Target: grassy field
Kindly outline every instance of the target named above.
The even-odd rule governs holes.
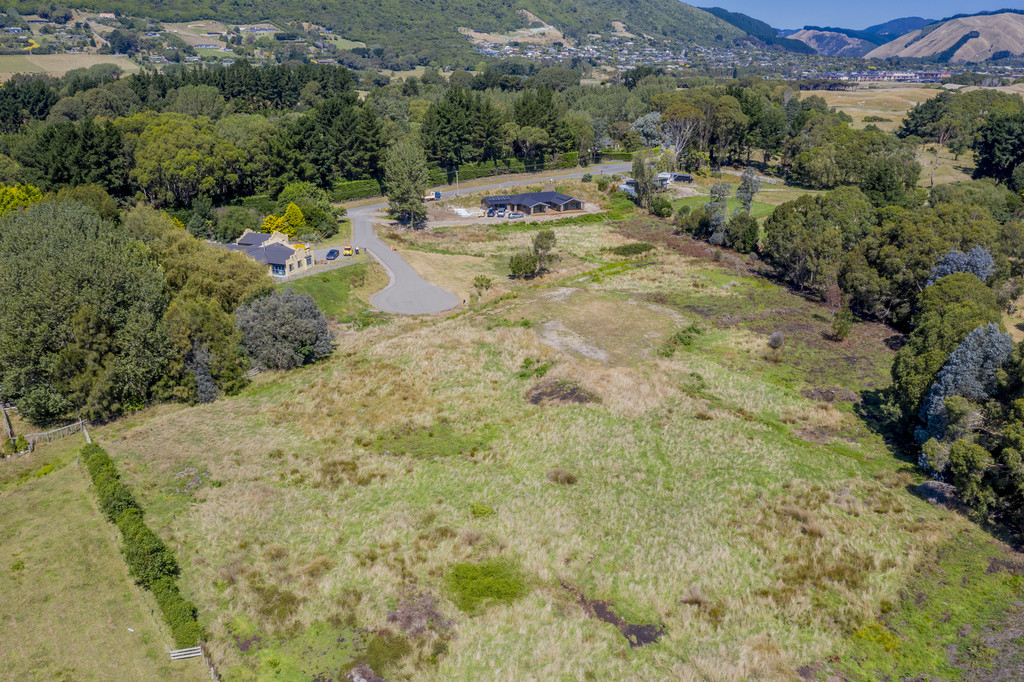
[[[917,471],[888,447],[877,424],[860,416],[887,384],[896,333],[881,325],[858,323],[843,344],[826,339],[830,316],[824,308],[758,276],[747,260],[677,236],[661,220],[633,217],[614,223],[557,226],[560,260],[553,272],[525,284],[505,281],[481,303],[432,320],[397,319],[344,337],[330,360],[290,373],[265,373],[240,395],[203,406],[162,405],[95,430],[145,504],[150,523],[175,549],[184,568],[182,584],[199,604],[224,680],[332,678],[361,661],[388,679],[796,679],[798,669],[868,680],[896,672],[946,679],[999,661],[993,637],[1012,602],[1024,598],[1015,570],[989,570],[1021,559],[964,518],[912,495]],[[436,277],[467,278],[490,271],[534,233],[526,228],[465,228],[390,235],[395,242],[430,260]],[[640,239],[656,246],[646,257],[624,260],[605,249]],[[969,596],[942,585],[944,573],[971,587]],[[622,633],[637,631],[658,641],[635,647]],[[769,350],[767,336],[782,331],[785,346]],[[186,493],[176,484],[184,475],[200,482]]]
[[[866,86],[850,91],[824,91],[812,93],[824,98],[829,105],[848,114],[853,118],[854,126],[863,128],[870,123],[889,133],[896,130],[909,109],[924,101],[936,97],[942,90],[915,86],[885,85],[877,86]],[[875,117],[885,119],[881,121],[864,121],[865,117]]]
[[[361,255],[356,257],[360,262],[353,265],[323,273],[302,278],[280,285],[280,288],[288,288],[300,293],[310,294],[328,317],[336,318],[338,322],[347,323],[358,317],[368,309],[370,296],[388,283],[388,277],[381,267],[367,256]]]
[[[696,196],[694,197],[686,197],[673,201],[673,210],[677,211],[684,206],[688,206],[691,210],[705,206],[709,200],[709,196]],[[756,218],[761,218],[765,217],[773,212],[775,207],[774,205],[759,201],[755,201],[752,206],[751,214]],[[730,216],[735,209],[739,207],[739,201],[734,198],[729,198],[727,212]]]
[[[947,148],[932,144],[920,146],[917,153],[917,160],[923,166],[919,186],[929,188],[935,185],[946,184],[971,180],[975,165],[972,151],[965,152],[958,158]]]
[[[81,435],[45,446],[13,462],[0,463],[0,595],[0,616],[5,624],[0,650],[5,680],[102,680],[209,679],[201,659],[170,662],[164,637],[149,611],[141,591],[132,585],[110,526],[98,512],[84,472],[74,463],[74,451],[85,443]]]
[[[139,66],[125,57],[110,55],[86,54],[67,54],[49,55],[0,55],[0,82],[6,81],[13,75],[17,73],[43,73],[55,76],[60,76],[73,69],[90,67],[97,64],[115,64],[127,73],[133,73],[140,70]]]

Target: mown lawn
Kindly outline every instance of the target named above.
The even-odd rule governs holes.
[[[361,262],[342,268],[302,278],[280,285],[280,287],[311,295],[326,315],[343,323],[351,321],[369,308],[369,295],[387,284],[387,276],[376,262],[371,262],[368,257],[360,255]]]

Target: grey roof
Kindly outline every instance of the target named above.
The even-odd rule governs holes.
[[[256,245],[254,246],[249,246],[241,244],[228,244],[223,246],[231,251],[238,251],[243,253],[257,262],[262,264],[273,265],[283,265],[296,253],[295,249],[280,243],[274,243],[265,247]]]
[[[580,201],[572,197],[557,192],[549,191],[544,192],[539,192],[525,193],[513,195],[500,195],[485,197],[483,201],[489,205],[504,204],[513,204],[527,206],[536,206],[541,204],[564,205],[572,201]]]
[[[240,237],[237,243],[238,245],[249,246],[257,246],[262,244],[272,236],[270,234],[253,232]]]

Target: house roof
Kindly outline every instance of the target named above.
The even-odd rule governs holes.
[[[231,244],[224,245],[228,250],[242,252],[249,257],[259,263],[269,265],[285,265],[288,260],[296,253],[295,249],[287,245],[279,243],[274,243],[266,246],[253,245]]]
[[[485,197],[483,201],[489,205],[508,204],[522,205],[531,207],[543,204],[557,205],[561,206],[573,201],[579,201],[578,199],[556,192],[550,191],[542,192],[525,193],[513,195],[498,195]]]
[[[251,232],[244,235],[237,240],[237,245],[246,246],[256,246],[261,245],[273,235],[267,233]]]

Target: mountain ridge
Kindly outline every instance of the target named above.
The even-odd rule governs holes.
[[[1024,13],[1016,11],[960,16],[933,24],[904,35],[880,46],[868,53],[866,57],[871,59],[906,58],[918,58],[952,63],[979,62],[1024,54]]]
[[[416,55],[422,64],[437,60],[447,64],[457,60],[468,66],[476,56],[469,41],[456,30],[461,26],[490,33],[505,33],[524,27],[521,11],[529,12],[560,30],[568,39],[579,39],[590,33],[612,34],[612,22],[623,22],[634,33],[659,38],[706,44],[743,38],[746,34],[736,27],[705,11],[676,0],[521,0],[380,0],[365,4],[356,0],[321,0],[315,3],[291,3],[284,0],[90,0],[71,3],[72,9],[87,6],[90,10],[148,17],[169,23],[213,18],[232,23],[254,23],[262,20],[311,22],[325,26],[350,39],[393,49],[401,55]],[[34,13],[37,5],[20,0],[15,7],[28,14]]]

